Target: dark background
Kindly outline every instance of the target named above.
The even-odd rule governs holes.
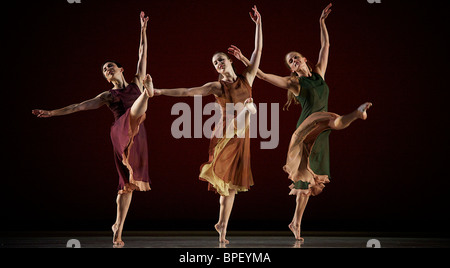
[[[3,126],[2,201],[2,231],[63,230],[108,230],[115,220],[117,179],[109,133],[114,118],[107,108],[56,118],[38,119],[31,115],[32,108],[55,109],[91,98],[111,87],[102,76],[100,68],[104,60],[115,59],[123,64],[127,81],[131,81],[137,67],[139,37],[139,13],[142,9],[151,17],[148,26],[148,69],[157,88],[188,87],[197,86],[218,79],[210,60],[215,51],[225,51],[230,44],[238,45],[249,58],[254,47],[254,25],[248,14],[253,4],[257,5],[263,20],[264,44],[261,70],[280,75],[289,75],[283,57],[290,51],[299,51],[313,63],[317,61],[320,45],[319,16],[330,1],[279,0],[275,1],[168,1],[82,0],[82,4],[68,4],[66,0],[53,1],[15,2],[4,7],[2,43],[3,117],[6,122]],[[332,133],[330,140],[332,181],[320,196],[311,198],[304,217],[303,230],[314,230],[448,232],[448,150],[447,129],[448,53],[445,3],[440,1],[392,1],[382,0],[382,4],[369,4],[366,0],[336,1],[327,22],[331,44],[331,49],[326,81],[330,87],[329,110],[341,114],[349,113],[366,101],[374,102],[367,121],[358,121],[346,130]],[[193,105],[193,98],[158,97],[151,100],[145,123],[148,132],[151,192],[134,194],[125,230],[211,230],[218,217],[218,195],[206,191],[206,183],[198,181],[199,166],[208,159],[208,139],[174,139],[169,128],[177,117],[170,114],[173,104],[182,101]],[[290,139],[302,110],[298,105],[287,112],[281,111],[286,99],[286,92],[257,79],[252,89],[256,103],[280,103],[280,144],[275,150],[260,150],[260,138],[252,140],[252,168],[256,185],[248,192],[237,195],[229,226],[229,230],[286,230],[295,209],[295,198],[288,195],[290,183],[282,169]],[[236,62],[237,73],[243,71],[243,64]],[[213,102],[214,97],[205,97],[202,103]]]

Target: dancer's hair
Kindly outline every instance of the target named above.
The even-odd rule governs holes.
[[[298,105],[300,104],[298,100],[294,94],[290,91],[288,91],[287,94],[287,101],[283,108],[284,111],[289,111],[289,107],[294,103],[294,105]],[[301,58],[302,57],[304,56],[302,54],[295,51],[290,51],[292,52],[287,53],[285,57],[285,62],[286,66],[291,72],[291,77],[290,79],[294,80],[294,79],[298,80],[298,76],[296,72],[292,72],[288,63],[286,60],[287,55],[294,53],[300,54]],[[310,73],[311,72],[313,71],[312,67],[307,63]]]

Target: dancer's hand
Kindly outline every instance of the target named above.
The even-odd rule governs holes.
[[[232,55],[237,58],[237,59],[241,61],[243,58],[244,57],[240,49],[237,47],[233,45],[230,45],[232,46],[228,48],[228,53]]]
[[[320,20],[323,21],[328,17],[328,16],[331,12],[332,3],[331,3],[323,10]]]
[[[248,98],[244,101],[244,105],[251,104],[253,103],[253,98]]]
[[[32,110],[32,114],[36,115],[39,118],[47,118],[52,117],[52,115],[51,111],[37,109],[33,109],[35,110]]]
[[[151,98],[156,94],[154,94],[155,92],[153,87],[153,83],[152,78],[149,74],[147,74],[143,81],[144,86],[145,90],[146,93],[149,98]]]
[[[255,12],[254,13],[253,15],[252,12],[249,12],[251,19],[258,25],[262,24],[261,23],[261,16],[257,9],[256,5],[253,5],[255,6],[251,9]]]
[[[147,27],[147,22],[149,21],[149,17],[147,17],[149,16],[145,17],[145,13],[142,11],[141,10],[140,17],[141,27],[142,29],[146,29]]]
[[[245,100],[244,105],[251,114],[256,114],[257,112],[256,106],[253,101],[253,98],[249,98]]]

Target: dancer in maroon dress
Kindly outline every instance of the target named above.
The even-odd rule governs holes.
[[[123,74],[124,70],[120,64],[114,61],[107,61],[102,67],[102,72],[107,81],[114,85],[113,89],[106,91],[91,99],[59,109],[49,111],[37,109],[31,112],[40,118],[66,115],[82,111],[97,109],[105,105],[109,107],[116,119],[111,129],[111,139],[114,149],[116,167],[119,175],[119,181],[117,201],[117,214],[116,223],[112,226],[113,234],[113,243],[117,246],[123,246],[122,233],[124,223],[130,204],[133,191],[150,191],[148,168],[148,152],[146,131],[143,122],[146,116],[147,104],[149,98],[153,97],[153,86],[151,77],[146,75],[147,59],[147,41],[146,32],[148,19],[142,11],[140,15],[141,27],[141,38],[139,52],[138,70],[131,83],[127,83]]]

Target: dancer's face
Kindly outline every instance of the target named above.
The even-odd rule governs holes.
[[[225,54],[221,53],[218,53],[214,55],[212,59],[212,62],[216,70],[219,74],[222,74],[226,72],[230,72],[230,70],[233,70],[232,66],[232,62]]]
[[[296,72],[306,68],[308,68],[307,63],[307,59],[297,52],[291,52],[286,55],[286,62],[292,72]]]
[[[114,80],[119,80],[123,71],[123,68],[119,68],[115,63],[111,62],[106,62],[102,68],[104,77],[110,82]]]

